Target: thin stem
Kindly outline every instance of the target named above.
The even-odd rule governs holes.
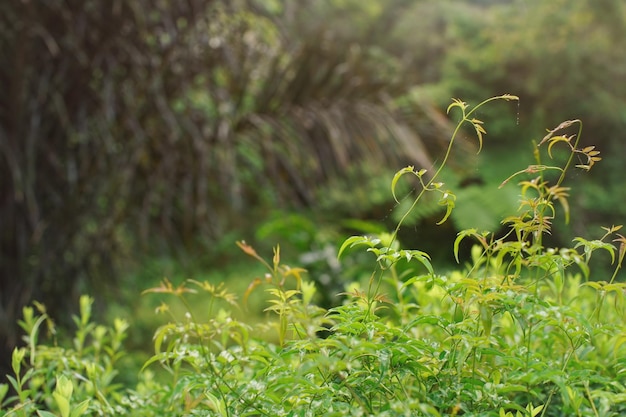
[[[566,173],[570,166],[574,157],[575,152],[577,148],[582,134],[583,124],[581,120],[577,119],[571,122],[579,124],[579,128],[578,132],[576,136],[576,140],[572,148],[572,151],[565,166],[562,171],[560,176],[556,184],[558,186],[564,181]]]
[[[392,235],[390,246],[396,239],[400,228],[408,216],[413,210],[426,191],[431,190],[431,187],[446,165],[450,156],[456,138],[462,126],[466,123],[472,124],[470,116],[483,106],[492,101],[502,99],[507,100],[519,100],[518,97],[510,95],[502,95],[489,98],[478,104],[466,113],[465,110],[468,107],[464,104],[460,107],[462,112],[462,118],[457,124],[448,144],[445,155],[437,170],[426,184],[422,184],[422,189],[416,197],[408,210],[407,210],[398,223]]]
[[[609,282],[609,284],[613,284],[613,283],[616,278],[618,273],[622,266],[622,259],[624,258],[620,258],[615,268],[611,278]]]

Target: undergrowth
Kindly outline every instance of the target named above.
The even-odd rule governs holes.
[[[242,251],[264,265],[267,275],[254,279],[240,300],[221,284],[189,280],[177,285],[167,281],[144,292],[173,297],[156,311],[170,318],[154,333],[154,354],[145,362],[136,387],[121,386],[114,381],[124,353],[123,342],[130,323],[116,319],[111,327],[91,321],[91,298],[82,296],[80,314],[74,318],[77,330],[70,344],[57,342],[52,321],[41,304],[23,309],[24,346],[14,350],[9,384],[0,385],[0,416],[37,416],[122,415],[153,416],[494,416],[503,417],[566,416],[618,416],[626,413],[626,286],[617,279],[626,253],[626,238],[618,233],[622,226],[608,226],[595,238],[577,237],[569,247],[551,247],[544,242],[558,216],[569,222],[567,174],[573,170],[589,171],[601,159],[594,146],[580,147],[582,121],[568,120],[549,132],[535,147],[535,163],[504,179],[503,184],[518,181],[520,197],[519,211],[502,219],[506,234],[472,229],[460,231],[452,249],[461,266],[455,271],[441,274],[432,267],[427,250],[403,248],[397,237],[405,219],[426,194],[434,194],[445,211],[439,223],[445,222],[455,208],[455,194],[438,179],[461,130],[470,126],[482,147],[486,129],[475,116],[478,109],[495,100],[518,100],[514,95],[496,96],[473,107],[455,99],[448,109],[461,116],[442,161],[433,174],[410,166],[395,173],[390,186],[395,199],[398,184],[408,180],[416,189],[411,206],[392,232],[348,237],[338,251],[339,258],[359,248],[373,255],[371,279],[346,286],[343,303],[327,310],[316,305],[316,287],[303,269],[283,264],[278,246],[269,262],[245,242],[237,242]],[[253,325],[235,317],[234,309],[246,309],[248,295],[265,290],[267,322]],[[597,276],[588,264],[597,251],[605,252],[613,264],[612,276]],[[467,238],[473,241],[470,259],[460,259],[460,247]],[[206,299],[201,309],[192,308],[191,297]],[[568,153],[564,161],[554,157],[559,146]],[[578,128],[572,136],[563,133]],[[166,376],[154,377],[157,370]]]

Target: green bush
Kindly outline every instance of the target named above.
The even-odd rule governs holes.
[[[359,246],[376,257],[370,278],[346,285],[343,304],[326,310],[315,304],[315,285],[305,278],[305,270],[283,264],[278,245],[269,263],[244,241],[238,247],[265,266],[267,273],[251,282],[240,303],[223,285],[191,280],[175,286],[167,280],[144,292],[173,296],[178,305],[162,303],[156,310],[172,317],[154,333],[154,354],[145,362],[135,388],[115,384],[128,323],[117,319],[111,328],[90,321],[91,298],[81,297],[81,314],[74,318],[77,329],[71,344],[39,343],[43,325],[54,328],[42,305],[24,309],[25,347],[14,350],[11,383],[0,387],[0,416],[15,415],[63,416],[98,415],[177,416],[183,415],[250,416],[511,416],[617,416],[626,412],[626,303],[626,286],[617,279],[626,253],[626,238],[617,233],[622,226],[609,226],[598,239],[576,238],[570,247],[556,248],[544,244],[556,216],[570,217],[565,173],[573,169],[589,170],[601,159],[593,147],[578,148],[583,123],[572,119],[551,130],[537,147],[535,163],[505,179],[503,184],[519,178],[521,200],[518,212],[502,219],[508,231],[502,236],[469,228],[459,233],[452,249],[459,262],[462,242],[473,238],[472,254],[458,270],[443,274],[434,271],[427,251],[402,248],[396,236],[406,217],[425,195],[433,194],[447,211],[439,223],[444,223],[455,207],[456,197],[438,178],[448,160],[450,149],[434,174],[408,167],[396,172],[391,185],[393,196],[402,181],[411,177],[418,183],[412,204],[393,232],[350,237],[340,246],[339,257]],[[456,99],[447,110],[461,111],[461,117],[449,147],[464,124],[474,129],[481,145],[486,131],[475,111],[492,100],[517,100],[512,95],[491,98],[472,108]],[[262,288],[266,290],[266,320],[254,326],[235,317],[234,308],[246,308],[248,297]],[[615,272],[609,277],[595,276],[588,263],[597,251],[607,252]],[[560,145],[570,154],[561,167],[547,162]],[[578,126],[577,135],[561,136],[561,130]],[[190,303],[191,297],[203,297],[204,303]]]
[[[440,13],[448,15],[449,31],[453,33],[440,68],[440,101],[443,106],[450,95],[463,97],[472,103],[503,90],[513,90],[521,99],[521,106],[509,109],[498,106],[485,110],[482,117],[495,120],[490,125],[490,131],[499,137],[497,148],[504,148],[506,152],[519,145],[520,132],[533,137],[544,128],[573,117],[583,118],[589,135],[582,139],[604,151],[606,159],[594,174],[595,181],[577,180],[578,195],[572,195],[572,211],[577,212],[568,228],[555,227],[554,236],[565,242],[577,235],[587,235],[606,222],[621,222],[626,214],[622,201],[626,199],[626,189],[623,185],[621,155],[626,155],[626,142],[620,139],[626,125],[626,84],[619,81],[626,72],[626,49],[617,46],[617,40],[626,37],[626,3],[607,0],[512,0],[487,6],[473,2],[457,2]],[[481,168],[496,171],[485,163]],[[485,154],[493,153],[493,146]]]

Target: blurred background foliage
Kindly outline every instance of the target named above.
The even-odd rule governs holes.
[[[497,231],[502,214],[517,207],[515,188],[496,188],[507,175],[532,163],[529,143],[567,118],[584,120],[583,142],[596,145],[604,158],[591,175],[574,178],[584,184],[572,198],[572,224],[557,226],[556,242],[581,234],[595,236],[599,225],[622,224],[626,213],[623,159],[626,154],[626,49],[620,45],[626,37],[626,3],[604,0],[433,1],[429,0],[305,0],[55,1],[11,1],[0,4],[0,280],[0,337],[3,356],[19,339],[14,325],[23,305],[34,299],[44,302],[55,317],[68,317],[80,293],[98,294],[101,308],[127,304],[143,289],[165,275],[180,279],[221,269],[220,278],[247,280],[233,241],[246,238],[265,251],[279,241],[288,257],[308,268],[323,288],[324,303],[331,303],[342,281],[359,276],[358,263],[337,265],[333,249],[347,233],[379,231],[394,225],[410,197],[395,205],[388,188],[392,172],[408,164],[429,169],[445,149],[451,125],[444,111],[452,96],[473,103],[507,92],[521,97],[520,105],[496,105],[478,116],[486,121],[488,145],[478,158],[470,133],[458,148],[453,169],[445,173],[447,186],[458,193],[458,208],[449,224],[432,226],[441,209],[434,201],[417,208],[401,240],[432,253],[443,264],[452,258],[446,239],[453,239],[458,230],[472,226]]]

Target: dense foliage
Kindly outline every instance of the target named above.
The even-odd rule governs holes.
[[[162,303],[156,311],[171,316],[154,334],[154,355],[145,362],[136,388],[124,387],[114,383],[124,351],[121,344],[131,323],[118,319],[109,327],[92,323],[92,299],[84,295],[80,300],[80,314],[73,318],[77,329],[70,345],[41,343],[46,323],[49,331],[55,329],[43,305],[25,308],[21,326],[26,332],[26,347],[13,350],[10,384],[0,385],[0,415],[37,416],[122,415],[153,416],[204,415],[229,416],[457,416],[531,417],[540,416],[618,416],[626,412],[626,298],[626,285],[616,280],[626,254],[626,238],[618,233],[622,226],[609,226],[598,239],[576,238],[571,246],[558,248],[544,244],[553,223],[569,217],[567,173],[572,170],[590,171],[601,158],[593,146],[580,147],[582,122],[570,119],[549,132],[536,147],[535,162],[503,179],[502,184],[518,182],[522,200],[518,210],[501,220],[508,231],[503,235],[469,228],[459,233],[452,250],[458,259],[461,242],[471,238],[475,244],[463,268],[441,274],[432,266],[429,254],[422,249],[404,249],[397,239],[402,220],[393,232],[349,237],[337,251],[340,258],[358,246],[376,257],[369,277],[346,286],[345,302],[328,310],[315,305],[316,288],[305,276],[305,270],[283,264],[279,246],[269,263],[244,241],[237,245],[266,268],[266,275],[253,280],[242,298],[243,308],[252,294],[265,287],[267,319],[256,326],[235,318],[236,297],[221,284],[191,280],[175,285],[166,279],[158,286],[144,291],[172,297],[183,307],[182,311],[173,303]],[[439,223],[444,223],[455,209],[455,193],[439,180],[463,124],[474,130],[481,146],[486,129],[477,115],[479,109],[494,99],[517,100],[515,96],[501,95],[472,107],[457,99],[447,109],[461,116],[448,150],[434,173],[409,166],[395,173],[390,185],[395,198],[400,182],[414,177],[419,185],[411,199],[415,208],[426,194],[434,194],[447,211]],[[610,254],[613,276],[599,276],[588,264],[598,251]],[[552,163],[559,147],[570,155],[562,165]],[[201,309],[194,309],[190,303],[192,297],[204,297]],[[564,137],[563,130],[578,125],[578,134]],[[153,372],[160,368],[167,372],[158,378]]]
[[[3,349],[10,349],[17,340],[13,324],[22,306],[34,299],[45,300],[49,310],[59,313],[68,307],[63,297],[89,289],[105,294],[121,260],[164,247],[180,252],[193,249],[199,241],[212,244],[232,229],[250,227],[250,219],[271,207],[314,206],[317,188],[332,178],[339,178],[365,160],[383,168],[412,160],[429,165],[427,146],[447,136],[447,121],[429,105],[415,101],[393,102],[402,90],[401,75],[381,49],[358,46],[353,35],[301,24],[309,14],[329,12],[313,4],[301,7],[261,5],[240,1],[155,2],[135,0],[127,2],[5,2],[0,6],[1,80],[9,88],[0,95],[0,176],[2,233],[0,239],[0,330]],[[418,124],[412,117],[421,113]]]
[[[594,145],[605,155],[592,180],[570,170],[579,185],[569,198],[570,223],[556,223],[545,244],[566,248],[573,237],[591,235],[602,226],[623,221],[626,212],[621,159],[624,154],[626,51],[618,42],[626,36],[626,4],[609,0],[510,0],[506,1],[332,0],[323,2],[270,0],[142,1],[55,1],[9,1],[0,3],[0,84],[6,87],[0,95],[0,370],[10,371],[10,353],[19,339],[15,323],[24,305],[40,299],[65,328],[82,292],[98,294],[93,314],[101,315],[108,296],[122,301],[122,290],[133,294],[145,277],[164,273],[146,268],[165,253],[179,261],[187,256],[218,268],[233,263],[232,242],[256,228],[254,246],[268,251],[265,241],[280,240],[284,255],[298,253],[317,285],[323,306],[334,305],[337,288],[364,271],[361,257],[345,258],[343,270],[330,253],[337,237],[348,230],[377,233],[401,221],[407,228],[398,229],[399,240],[411,246],[426,242],[434,264],[453,260],[444,243],[453,242],[458,231],[471,228],[506,231],[500,220],[517,207],[519,190],[511,184],[497,188],[514,163],[527,164],[528,137],[540,142],[542,129],[568,119],[584,119],[587,134],[579,149]],[[427,193],[415,207],[409,193],[420,185],[419,178],[396,184],[397,202],[387,191],[388,175],[407,163],[428,170],[446,145],[452,129],[442,113],[450,96],[464,97],[469,103],[507,90],[518,94],[520,103],[481,109],[478,116],[489,122],[493,144],[475,160],[467,129],[456,136],[457,147],[438,177],[456,191],[450,222],[430,227],[446,210],[435,193]],[[566,163],[570,153],[554,147],[555,163]],[[315,214],[291,211],[295,207],[313,207]],[[469,254],[470,245],[461,241],[458,251]],[[572,124],[563,135],[577,135],[577,126]],[[585,156],[575,152],[575,163],[586,164]],[[119,276],[124,285],[113,285]]]

